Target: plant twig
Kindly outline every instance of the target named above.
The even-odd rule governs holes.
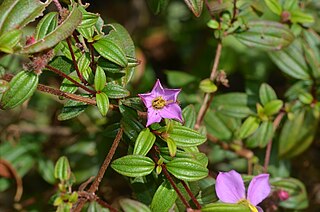
[[[66,41],[68,45],[69,50],[71,54],[72,60],[74,64],[74,66],[76,70],[76,72],[78,76],[82,83],[86,84],[87,83],[82,76],[79,69],[74,53],[72,47],[70,38],[67,38]]]
[[[73,83],[77,86],[88,92],[92,94],[93,94],[97,93],[95,91],[88,88],[75,80],[66,74],[59,70],[51,66],[47,65],[45,67],[51,71],[67,79]]]
[[[181,182],[188,194],[192,200],[194,204],[195,204],[198,209],[201,209],[201,205],[200,204],[195,197],[188,186],[185,182],[181,180]]]
[[[94,181],[88,190],[89,193],[94,193],[96,192],[103,177],[108,167],[115,152],[122,137],[123,133],[123,129],[121,128],[120,128],[115,138],[110,150],[107,155]],[[78,203],[78,204],[74,210],[74,212],[80,212],[87,200],[85,199],[80,199],[80,200]]]
[[[62,7],[59,1],[60,0],[53,0],[54,3],[58,10],[61,15],[62,12]]]
[[[208,109],[213,98],[213,95],[208,93],[206,93],[202,104],[197,117],[196,123],[194,128],[197,129],[200,127],[206,112]],[[216,75],[217,70],[218,68],[219,62],[221,55],[222,47],[222,43],[219,41],[217,46],[216,53],[213,66],[211,72],[210,76],[210,80],[213,81]]]
[[[93,99],[81,96],[75,94],[69,93],[64,92],[58,89],[53,88],[42,84],[38,84],[37,89],[38,90],[42,92],[49,93],[54,95],[64,97],[73,100],[83,102],[87,104],[94,105],[96,105],[96,101]],[[1,78],[7,81],[10,81],[13,77],[14,76],[10,74],[6,74]],[[114,105],[110,105],[112,110],[114,107]]]
[[[268,169],[269,161],[270,163],[270,158],[272,147],[273,139],[271,139],[268,143],[267,145],[265,157],[264,166],[264,172],[267,173]],[[278,127],[281,121],[285,114],[284,110],[283,112],[282,110],[277,116],[274,121],[273,124],[273,129],[275,132]]]

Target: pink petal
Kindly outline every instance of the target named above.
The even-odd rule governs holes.
[[[259,212],[264,212],[262,208],[258,206],[256,206],[256,207],[258,211]]]
[[[163,109],[159,110],[162,118],[175,119],[180,120],[178,121],[183,122],[182,116],[182,112],[180,106],[178,104],[174,103],[172,104],[166,105]]]
[[[163,98],[167,101],[171,101],[175,102],[177,101],[177,97],[181,90],[182,89],[164,89],[164,93]]]
[[[148,108],[152,107],[152,101],[155,97],[150,93],[145,93],[147,94],[138,94],[141,99],[146,107]]]
[[[254,177],[251,181],[248,188],[247,197],[251,204],[255,206],[261,202],[270,194],[271,190],[271,188],[269,182],[269,174],[261,174],[259,175]]]
[[[149,109],[148,110],[148,115],[146,127],[147,127],[153,123],[157,123],[161,121],[162,117],[160,115],[159,110],[155,110],[151,108]]]
[[[155,97],[162,96],[164,95],[164,90],[161,84],[159,79],[158,78],[151,92]]]
[[[228,172],[220,172],[218,176],[217,175],[216,183],[215,187],[218,198],[223,202],[228,203],[236,203],[240,200],[245,198],[245,186],[240,174],[233,170],[232,170]]]

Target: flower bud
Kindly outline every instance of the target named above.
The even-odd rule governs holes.
[[[277,191],[277,194],[280,200],[283,201],[287,200],[289,197],[289,193],[286,191],[282,189],[281,189]]]

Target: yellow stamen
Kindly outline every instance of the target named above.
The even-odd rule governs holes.
[[[248,206],[251,212],[258,212],[257,208],[253,205],[246,199],[241,199],[243,200],[238,201],[238,204],[242,204]]]
[[[153,108],[158,110],[161,109],[166,106],[167,103],[165,99],[162,98],[164,97],[160,96],[152,100],[152,106]]]

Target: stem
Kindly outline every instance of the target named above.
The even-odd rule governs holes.
[[[67,79],[73,83],[77,86],[80,87],[86,91],[92,94],[93,94],[97,93],[93,90],[92,90],[81,84],[72,78],[61,71],[51,66],[47,65],[45,67],[51,71],[52,71],[57,74]]]
[[[110,163],[113,156],[114,155],[120,141],[123,133],[123,129],[121,128],[120,128],[115,138],[110,150],[105,159],[94,181],[91,185],[88,191],[90,193],[94,193],[96,192],[103,177]],[[73,210],[76,212],[80,212],[87,200],[81,199],[78,204],[76,208]]]
[[[90,51],[91,57],[91,61],[90,66],[93,72],[94,73],[95,73],[96,67],[95,68],[94,53],[94,49],[92,45],[92,43],[88,43],[88,44]]]
[[[165,165],[164,164],[160,165],[162,166],[162,170],[165,176],[168,180],[176,192],[183,203],[186,207],[187,208],[191,208],[191,207],[187,201],[178,188],[172,178],[167,170]]]
[[[62,7],[59,1],[60,0],[53,0],[54,3],[58,10],[61,15],[62,12]]]
[[[102,207],[107,208],[112,212],[117,212],[118,210],[114,208],[110,205],[104,201],[99,198],[98,199],[97,197],[96,202],[102,206]]]
[[[74,66],[76,70],[78,76],[82,83],[86,84],[87,83],[83,78],[81,74],[78,66],[77,63],[72,47],[70,38],[68,38],[66,39],[68,46],[69,50],[71,54],[72,60],[74,64]]]
[[[193,202],[199,210],[200,208],[201,210],[201,206],[193,194],[188,186],[185,182],[181,180],[181,182],[188,194],[191,198]]]
[[[96,105],[96,101],[93,99],[88,98],[74,94],[64,92],[58,89],[53,88],[45,85],[39,84],[38,83],[37,90],[38,90],[42,92],[49,93],[54,95],[63,97],[77,101],[84,102],[84,103],[92,105]],[[9,81],[13,78],[13,75],[9,74],[5,74],[3,77],[4,80]],[[111,108],[115,107],[112,104]]]
[[[233,13],[231,23],[233,23],[236,19],[237,11],[237,7],[236,6],[237,0],[233,0]]]
[[[206,112],[208,109],[213,98],[213,95],[209,93],[206,93],[202,104],[198,114],[196,123],[194,128],[197,130],[198,129],[199,129],[204,117]],[[221,56],[222,46],[221,41],[219,41],[218,44],[216,51],[216,53],[213,66],[211,72],[210,76],[210,80],[213,81],[216,75],[217,69],[218,69],[219,61]]]
[[[265,157],[264,168],[264,172],[267,173],[268,169],[268,167],[270,159],[271,152],[272,148],[272,144],[273,140],[271,139],[268,143],[267,145]],[[274,121],[273,124],[274,130],[273,128],[274,132],[278,127],[282,119],[285,114],[285,112],[281,111],[277,116]]]

